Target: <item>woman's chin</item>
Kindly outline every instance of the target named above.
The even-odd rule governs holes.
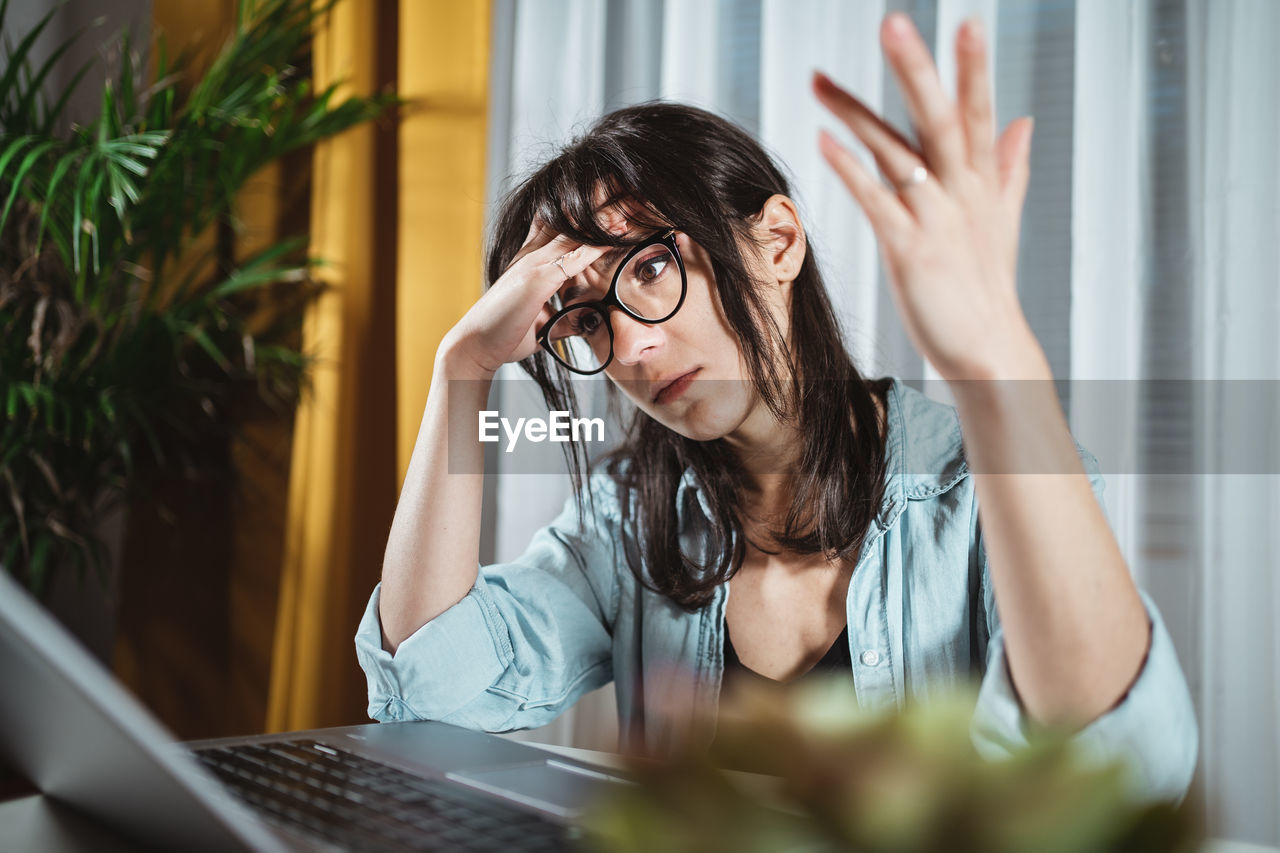
[[[650,416],[669,429],[685,438],[693,441],[704,442],[720,439],[731,433],[741,421],[741,417],[735,418],[728,412],[718,411],[701,401],[692,401],[687,405],[671,411],[649,411]]]

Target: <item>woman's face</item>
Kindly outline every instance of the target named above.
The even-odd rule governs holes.
[[[725,317],[717,293],[709,255],[683,232],[676,232],[677,245],[686,268],[688,285],[685,301],[673,318],[659,324],[645,324],[615,309],[608,316],[613,329],[613,358],[604,372],[635,405],[663,425],[688,438],[701,441],[733,436],[767,412],[754,388],[736,338]],[[585,286],[587,292],[574,295],[574,301],[603,298],[609,289],[617,259],[603,259],[566,285]],[[619,219],[609,226],[614,233],[627,234],[627,224]]]

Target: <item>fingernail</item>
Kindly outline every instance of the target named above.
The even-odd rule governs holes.
[[[888,15],[887,22],[889,32],[896,37],[901,37],[906,36],[910,31],[911,25],[910,19],[903,13],[899,12],[895,12]]]
[[[825,152],[830,154],[836,156],[842,151],[843,147],[832,132],[824,128],[820,128],[818,138],[819,148]]]
[[[980,43],[984,38],[985,33],[981,19],[977,17],[973,17],[967,23],[967,30],[969,38],[976,43]]]

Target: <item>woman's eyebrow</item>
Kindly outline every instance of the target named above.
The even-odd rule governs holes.
[[[626,245],[609,248],[590,265],[600,270],[602,274],[610,272],[613,267],[635,246]],[[582,284],[569,280],[566,287],[558,294],[562,305],[567,305],[587,293],[591,289]]]
[[[618,246],[610,248],[606,251],[597,259],[596,264],[602,264],[605,270],[609,270],[628,252],[635,247],[631,246]]]
[[[562,305],[568,305],[588,290],[583,284],[571,284],[562,291],[559,296]]]

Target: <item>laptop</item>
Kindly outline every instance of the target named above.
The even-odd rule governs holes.
[[[18,772],[46,796],[155,849],[196,851],[375,850],[562,850],[574,847],[581,834],[576,821],[597,797],[624,780],[613,773],[521,743],[436,722],[386,723],[180,744],[5,571],[0,570],[0,765]]]

